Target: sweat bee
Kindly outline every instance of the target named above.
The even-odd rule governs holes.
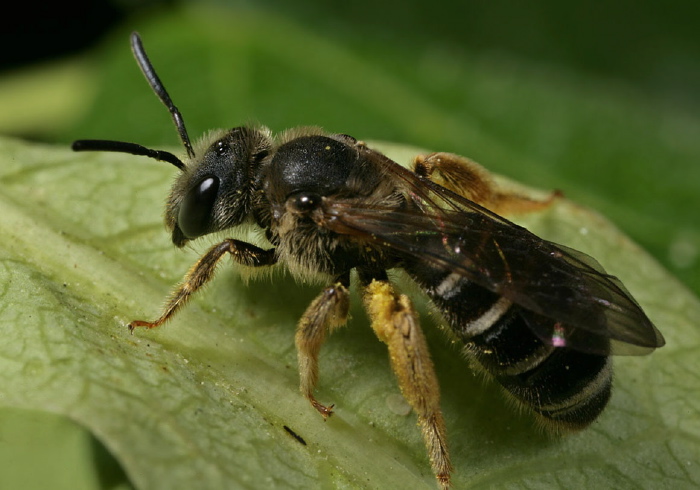
[[[391,365],[403,394],[416,413],[434,473],[441,488],[450,488],[451,466],[436,374],[411,300],[394,289],[386,271],[401,268],[426,293],[475,366],[491,375],[517,401],[554,430],[581,429],[593,422],[604,409],[611,395],[612,354],[642,354],[664,345],[663,337],[617,278],[607,274],[596,260],[582,253],[542,239],[496,213],[511,209],[525,209],[548,205],[497,190],[482,168],[465,158],[443,152],[417,156],[410,171],[349,135],[328,133],[313,127],[292,129],[276,136],[264,126],[244,126],[214,132],[193,148],[182,117],[150,63],[138,34],[131,34],[131,49],[148,83],[171,114],[186,154],[185,158],[132,143],[103,140],[79,140],[72,143],[75,151],[110,151],[141,155],[173,164],[180,171],[166,203],[165,223],[177,248],[202,236],[251,223],[263,231],[272,248],[265,249],[237,239],[226,239],[209,249],[192,267],[155,321],[133,321],[128,326],[154,328],[166,322],[213,276],[218,262],[227,254],[240,265],[256,268],[284,264],[297,279],[324,276],[327,285],[300,318],[295,336],[302,393],[325,419],[332,414],[333,405],[324,405],[315,398],[320,349],[329,331],[347,321],[352,270],[374,331],[388,347]]]

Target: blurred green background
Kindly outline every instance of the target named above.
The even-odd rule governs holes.
[[[186,121],[193,140],[208,129],[258,121],[278,130],[297,125],[317,125],[364,139],[386,140],[468,155],[493,170],[542,189],[561,188],[569,198],[603,212],[696,292],[700,292],[700,69],[700,39],[696,3],[677,0],[662,3],[628,1],[572,3],[549,1],[521,4],[506,2],[402,2],[399,6],[359,0],[334,7],[319,1],[138,2],[123,1],[22,6],[1,35],[5,48],[0,56],[0,133],[60,144],[82,137],[121,139],[156,146],[173,147],[179,143],[166,113],[147,88],[128,50],[128,32],[140,29],[150,56]]]

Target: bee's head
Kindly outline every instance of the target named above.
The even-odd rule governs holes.
[[[269,130],[244,127],[212,132],[199,144],[196,153],[192,146],[181,114],[170,98],[146,54],[139,36],[135,31],[131,36],[131,47],[139,67],[153,90],[170,112],[187,155],[184,161],[170,152],[152,149],[133,143],[105,140],[78,140],[71,145],[74,151],[113,151],[145,156],[173,164],[182,172],[175,181],[166,205],[165,222],[172,235],[173,244],[183,247],[188,241],[210,233],[223,230],[242,223],[249,214],[254,187],[257,167],[272,146]]]
[[[233,227],[244,222],[250,213],[256,182],[257,171],[261,162],[268,153],[271,146],[269,131],[263,128],[238,127],[227,131],[214,131],[199,144],[201,151],[184,166],[183,170],[174,183],[166,205],[165,222],[172,235],[173,243],[180,248],[190,240],[207,234]]]

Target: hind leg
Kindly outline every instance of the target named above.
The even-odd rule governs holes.
[[[533,199],[514,192],[510,192],[499,188],[493,181],[488,171],[472,160],[455,154],[447,153],[434,153],[427,155],[418,155],[414,161],[414,172],[498,214],[513,214],[537,211],[547,208],[561,193],[557,191],[551,193],[549,197],[543,200]]]
[[[442,489],[448,489],[450,485],[450,475],[452,468],[447,447],[445,425],[440,406],[440,393],[437,379],[425,339],[418,323],[417,314],[407,296],[397,294],[388,281],[374,280],[365,287],[364,302],[370,317],[372,327],[379,339],[387,344],[392,368],[397,378],[402,394],[417,414],[422,433],[433,471]]]

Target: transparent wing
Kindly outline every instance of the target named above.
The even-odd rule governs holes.
[[[554,321],[527,321],[533,331],[546,342],[553,345],[566,345],[583,351],[596,351],[601,338],[612,339],[614,354],[641,354],[663,345],[663,337],[617,278],[606,273],[597,261],[584,253],[541,239],[527,230],[452,192],[390,161],[382,163],[404,183],[409,205],[368,205],[357,201],[326,199],[323,205],[325,227],[338,233],[351,235],[393,250],[401,256],[463,275],[471,281],[505,297],[535,314]]]

